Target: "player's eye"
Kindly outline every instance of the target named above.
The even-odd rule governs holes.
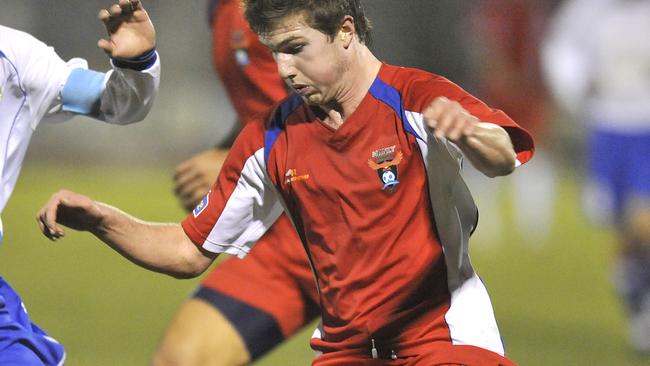
[[[297,44],[295,45],[291,45],[286,47],[283,51],[283,53],[292,54],[297,54],[301,52],[304,48],[304,45],[302,44]]]

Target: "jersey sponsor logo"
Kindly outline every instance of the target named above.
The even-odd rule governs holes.
[[[297,169],[293,168],[295,169],[288,169],[286,173],[285,174],[285,184],[290,184],[297,181],[303,181],[309,179],[309,174],[307,174],[299,175]]]
[[[383,148],[373,151],[369,160],[368,158],[368,164],[370,168],[376,171],[380,180],[383,185],[382,189],[391,192],[395,191],[397,184],[399,184],[398,175],[398,166],[403,158],[403,153],[400,151],[395,153],[396,148],[395,145]]]
[[[209,202],[209,198],[210,192],[208,192],[198,205],[194,208],[193,213],[194,218],[197,218],[205,209],[208,206]]]

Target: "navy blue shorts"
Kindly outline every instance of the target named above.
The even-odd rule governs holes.
[[[256,360],[297,332],[321,314],[318,306],[319,296],[316,290],[313,273],[299,239],[289,219],[283,215],[257,243],[251,252],[243,259],[230,257],[218,265],[202,280],[201,285],[194,297],[209,303],[225,316],[243,339],[252,359]]]
[[[0,365],[9,366],[64,365],[65,353],[62,345],[48,335],[31,321],[19,296],[15,290],[0,276]]]
[[[252,362],[256,360],[284,341],[284,337],[276,320],[269,314],[261,310],[242,302],[235,298],[210,288],[201,287],[192,297],[204,300],[216,308],[227,318],[243,339],[250,354]]]

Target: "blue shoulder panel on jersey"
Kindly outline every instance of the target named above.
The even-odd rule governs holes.
[[[265,134],[264,155],[265,162],[268,167],[268,159],[273,146],[280,134],[284,129],[286,120],[303,102],[302,97],[296,94],[293,94],[282,102],[276,109],[275,112],[270,121]]]
[[[96,71],[78,68],[71,71],[62,92],[63,111],[80,114],[91,115],[98,113],[101,95],[104,89],[104,84],[105,74]]]
[[[5,54],[0,50],[0,57],[5,57],[6,58]]]
[[[371,86],[369,91],[372,96],[381,101],[393,109],[398,115],[402,121],[403,124],[406,131],[410,133],[417,138],[422,139],[408,122],[405,115],[400,93],[393,87],[387,84],[377,77]]]

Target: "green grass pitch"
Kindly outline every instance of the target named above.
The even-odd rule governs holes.
[[[60,188],[69,188],[117,206],[143,219],[172,222],[181,220],[185,215],[172,197],[171,170],[152,168],[147,169],[28,165],[23,172],[13,196],[3,214],[5,238],[0,251],[0,272],[21,294],[33,319],[66,346],[69,365],[113,366],[118,365],[146,365],[163,329],[177,307],[196,285],[199,280],[177,280],[141,269],[122,258],[88,234],[68,231],[64,239],[52,244],[38,233],[35,214],[52,192]],[[522,233],[508,231],[499,243],[472,242],[472,258],[491,295],[508,354],[521,365],[614,365],[618,366],[647,365],[650,361],[632,353],[626,346],[622,311],[611,290],[608,278],[612,246],[610,233],[589,225],[579,212],[576,183],[569,179],[561,183],[555,225],[550,240],[541,248],[530,248],[522,244]],[[312,356],[306,342],[312,329],[306,330],[255,365],[308,365]],[[510,218],[507,199],[504,206],[506,221]]]

